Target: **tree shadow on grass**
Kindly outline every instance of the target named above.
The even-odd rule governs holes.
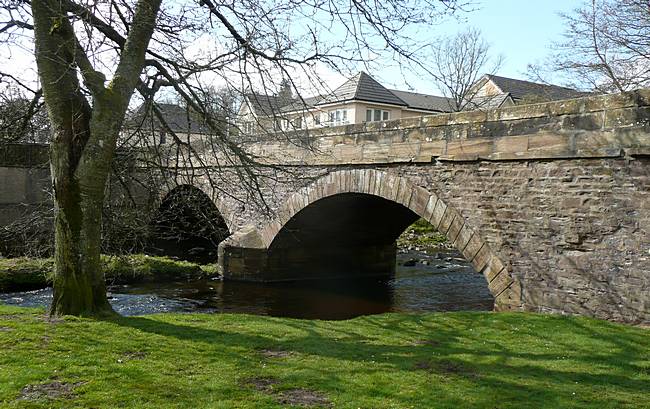
[[[461,381],[475,390],[490,390],[485,396],[473,392],[465,396],[446,395],[447,400],[461,406],[492,404],[497,393],[507,403],[509,398],[514,405],[523,396],[532,396],[537,405],[543,401],[545,407],[556,407],[566,402],[557,392],[575,384],[593,391],[615,388],[626,396],[646,396],[649,385],[649,376],[639,375],[640,367],[633,362],[646,359],[650,349],[649,344],[650,332],[638,329],[623,331],[615,324],[572,317],[545,316],[530,314],[446,314],[444,320],[420,315],[389,315],[361,317],[344,331],[334,322],[279,319],[256,317],[272,326],[286,326],[288,330],[298,330],[299,336],[278,339],[263,333],[253,334],[232,329],[223,331],[204,327],[201,321],[191,325],[141,317],[123,317],[112,320],[115,324],[156,335],[215,346],[245,348],[253,351],[265,348],[272,348],[316,357],[331,358],[353,364],[357,374],[389,370],[425,373]],[[336,368],[314,367],[301,361],[300,374],[330,385],[336,390],[345,390],[351,380],[349,373]],[[528,346],[516,341],[520,339],[541,339],[550,344],[548,352],[538,345]],[[486,336],[484,331],[492,331],[495,325],[507,332],[511,328],[517,328],[504,336]],[[376,396],[378,392],[373,385],[355,385],[359,392]],[[237,359],[239,365],[250,365],[250,357],[242,356]],[[381,362],[380,368],[365,364],[371,361]],[[587,403],[574,402],[577,407],[589,407]],[[601,350],[594,350],[594,345],[602,345]],[[590,373],[579,368],[591,368]],[[631,403],[623,397],[623,404]]]

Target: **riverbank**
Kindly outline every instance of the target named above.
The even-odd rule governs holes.
[[[419,219],[405,230],[398,238],[396,242],[399,250],[403,252],[410,251],[434,252],[441,249],[449,249],[453,247],[449,244],[445,235],[440,233],[427,221],[423,219]]]
[[[230,408],[330,407],[335,408],[587,408],[650,407],[647,393],[650,382],[650,330],[586,318],[518,313],[466,313],[388,314],[362,317],[346,321],[293,320],[240,314],[164,314],[141,317],[124,317],[103,321],[72,318],[48,321],[40,310],[0,306],[0,406],[12,408],[116,407],[137,408],[179,407]]]
[[[216,265],[200,265],[195,263],[163,257],[136,254],[132,255],[114,256],[102,255],[102,265],[108,284],[124,284],[154,282],[161,282],[180,279],[191,280],[210,278],[218,276]],[[53,259],[17,258],[0,258],[0,292],[37,290],[51,285],[53,268]]]
[[[172,259],[168,257],[151,256],[142,254],[125,255],[115,256],[102,255],[102,262],[107,284],[114,285],[183,280],[188,281],[219,277],[216,264],[203,265],[186,261]],[[53,262],[51,258],[42,259],[22,257],[23,258],[0,258],[0,293],[37,290],[50,286],[52,280]],[[401,254],[412,252],[433,253],[439,250],[445,250],[450,247],[447,242],[445,236],[439,233],[425,220],[420,219],[406,229],[404,233],[396,241]],[[419,256],[405,261],[412,265],[421,261]]]

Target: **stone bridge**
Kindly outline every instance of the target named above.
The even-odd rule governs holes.
[[[292,168],[293,177],[277,178],[263,190],[275,214],[271,218],[253,208],[231,212],[227,199],[219,203],[234,234],[219,245],[219,263],[226,278],[265,281],[299,279],[346,274],[389,274],[395,266],[395,240],[409,224],[422,217],[443,233],[487,281],[497,309],[509,309],[577,313],[622,320],[650,321],[650,90],[632,93],[579,99],[481,112],[468,112],[310,131],[311,150],[286,141],[274,141],[248,147],[270,163]]]
[[[495,299],[495,309],[585,314],[614,320],[650,322],[650,89],[636,92],[506,108],[492,111],[476,111],[321,129],[249,144],[245,147],[269,165],[256,187],[264,198],[265,207],[251,202],[250,191],[234,184],[227,174],[239,171],[208,166],[177,172],[167,191],[167,198],[187,188],[203,192],[214,204],[231,235],[219,245],[218,261],[226,279],[272,281],[355,275],[387,275],[395,267],[395,239],[419,217],[426,220],[443,233],[485,279]]]

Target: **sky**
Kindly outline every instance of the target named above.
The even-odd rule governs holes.
[[[563,12],[570,12],[581,4],[585,0],[469,0],[474,2],[473,11],[459,14],[458,18],[448,18],[443,23],[431,23],[431,32],[424,33],[428,36],[452,35],[469,27],[478,28],[491,46],[491,54],[503,56],[504,61],[498,74],[503,76],[526,79],[527,64],[539,62],[547,56],[553,42],[562,40],[563,22],[558,13]],[[397,68],[381,64],[367,72],[387,87],[440,95],[441,93],[431,80],[422,75],[404,74]],[[19,71],[29,77],[36,78],[32,54],[32,44],[28,41],[22,49],[4,47],[0,52],[4,58],[0,58],[0,70],[11,72]],[[331,91],[347,79],[339,73],[325,69],[318,71]],[[200,41],[197,46],[211,47],[212,41]],[[315,93],[306,91],[306,96]]]
[[[451,19],[433,28],[437,35],[451,35],[467,27],[474,27],[480,29],[484,37],[490,45],[492,54],[503,56],[504,62],[497,74],[508,77],[526,79],[527,64],[541,61],[548,54],[553,41],[562,41],[563,22],[558,13],[563,12],[568,13],[582,4],[583,0],[477,0],[473,12],[463,13],[461,21]],[[419,92],[438,93],[433,84],[425,79],[409,77],[407,82]],[[390,82],[389,78],[399,78],[392,69],[377,74],[381,83]],[[395,82],[391,85],[405,89],[405,82]]]

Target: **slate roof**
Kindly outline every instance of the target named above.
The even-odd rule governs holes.
[[[281,100],[277,97],[251,93],[247,97],[256,113],[268,116],[282,112],[300,111],[305,108],[328,104],[346,102],[352,100],[400,106],[407,108],[439,112],[450,112],[448,99],[442,97],[405,91],[389,90],[365,72],[359,73],[334,90],[329,94],[305,98],[301,100],[296,98],[289,100]]]
[[[451,112],[454,105],[453,101],[446,97],[389,89],[385,87],[365,72],[362,71],[348,80],[329,94],[306,98],[304,100],[253,93],[245,94],[256,114],[270,116],[285,112],[299,111],[315,106],[352,101],[359,101],[394,105],[414,109],[435,112]],[[484,80],[490,80],[500,88],[502,93],[496,95],[484,97],[475,97],[465,109],[499,108],[510,96],[514,101],[530,96],[540,97],[552,100],[578,98],[589,94],[568,88],[491,75],[483,75]]]
[[[245,98],[247,99],[255,113],[259,115],[271,116],[280,112],[284,106],[290,105],[295,103],[294,99],[278,96],[255,93],[252,92],[245,94]]]
[[[365,72],[361,71],[332,92],[332,93],[323,97],[318,104],[334,103],[355,100],[403,106],[409,105],[392,92],[386,88]]]
[[[283,106],[280,109],[281,112],[285,112],[300,111],[308,108],[313,107],[319,103],[323,98],[323,96],[316,96],[312,97],[306,97],[301,100],[298,98],[294,98],[291,103]]]
[[[485,78],[492,81],[495,84],[505,93],[510,93],[514,99],[521,99],[530,96],[537,96],[553,100],[577,98],[589,95],[589,93],[582,92],[569,88],[553,85],[542,84],[528,81],[486,74]]]
[[[156,103],[157,106],[161,111],[169,128],[176,133],[208,133],[208,129],[202,122],[198,116],[185,108],[176,104],[164,103]],[[127,127],[132,128],[141,127],[146,129],[165,130],[158,118],[153,112],[150,105],[145,113],[146,106],[143,104],[136,110],[134,114],[127,123]]]
[[[389,90],[395,95],[406,103],[409,108],[424,110],[444,112],[451,112],[451,107],[455,105],[450,98],[439,96],[396,90]]]

